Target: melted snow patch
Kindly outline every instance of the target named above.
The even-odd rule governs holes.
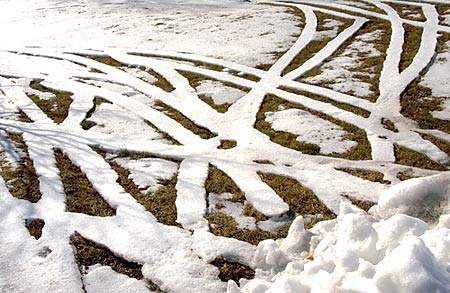
[[[286,131],[298,135],[297,141],[312,143],[319,146],[322,154],[338,153],[342,153],[348,150],[357,144],[356,142],[343,139],[348,133],[339,126],[323,119],[317,117],[304,110],[296,109],[288,109],[286,110],[266,113],[266,121],[272,124],[272,128],[277,131]]]

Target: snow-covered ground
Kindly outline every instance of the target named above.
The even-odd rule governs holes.
[[[0,1],[0,270],[0,292],[193,292],[450,292],[450,238],[449,106],[449,1],[305,1],[262,3],[234,0],[103,1],[7,0]],[[59,150],[79,169],[111,210],[107,217],[68,210],[67,189],[63,180]],[[312,192],[338,218],[318,223],[308,231],[303,225],[310,217],[321,218],[322,214],[295,214],[283,195],[260,174],[273,174],[293,179]],[[282,226],[293,221],[286,239],[266,240],[255,246],[243,241],[214,234],[208,216],[221,212],[234,220],[238,229],[258,229],[277,233]],[[429,128],[403,115],[401,96],[407,86],[421,76],[420,85],[428,88],[432,95],[420,99],[442,101],[428,116]],[[111,263],[80,264],[73,238],[82,238],[137,266],[140,277],[123,274]],[[156,196],[163,184],[175,178],[175,225],[165,225],[157,215],[159,209],[147,210],[141,202]],[[8,178],[11,170],[20,170],[28,154],[38,178],[39,200],[16,199],[13,185],[18,178]],[[217,259],[243,264],[256,271],[255,279],[224,282],[212,262]],[[205,186],[213,166],[225,173],[243,194],[244,200],[233,200],[234,194],[209,192]],[[407,68],[399,72],[405,34],[404,23],[423,30],[419,49]],[[257,125],[268,122],[272,132],[289,133],[295,142],[317,145],[319,152],[310,156],[270,136],[274,134]],[[303,62],[290,67],[311,42],[332,38]],[[359,71],[365,58],[384,55],[381,72]],[[390,3],[403,4],[410,13],[421,10],[425,20],[402,19]],[[381,18],[391,27],[381,40],[379,32],[358,33]],[[41,237],[32,237],[26,226],[35,218],[44,222]],[[53,117],[62,109],[59,92],[66,92],[71,101],[61,121]],[[350,204],[349,199],[379,203],[366,212]],[[139,200],[119,175],[118,168],[128,171],[129,184],[142,193]],[[378,75],[376,102],[363,99],[374,92],[369,82]],[[274,95],[282,102],[273,109],[260,113]],[[260,216],[243,215],[245,207],[252,206]],[[381,180],[357,176],[358,172],[381,175]],[[376,49],[375,42],[386,42],[386,53]],[[319,66],[320,74],[301,78]],[[215,111],[215,107],[230,105],[225,111]],[[349,25],[340,29],[343,19],[349,20]],[[368,114],[360,115],[352,106]],[[396,127],[386,127],[387,120]]]

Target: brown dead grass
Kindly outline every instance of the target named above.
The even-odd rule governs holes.
[[[386,118],[382,118],[381,120],[381,124],[382,124],[384,128],[396,133],[398,133],[399,132],[397,128],[394,123],[390,120]]]
[[[422,137],[423,138],[431,142],[448,155],[450,156],[450,143],[442,139],[436,137],[432,135],[424,134],[420,134]]]
[[[235,140],[221,140],[220,142],[220,146],[219,144],[218,149],[230,149],[236,147],[237,143]]]
[[[111,267],[115,272],[129,276],[130,278],[134,278],[139,280],[143,279],[142,271],[142,265],[128,261],[116,255],[107,248],[83,237],[77,232],[70,237],[70,242],[74,250],[76,260],[81,272],[84,272],[87,267],[97,264]]]
[[[272,141],[286,147],[300,151],[303,153],[313,155],[318,155],[320,151],[320,147],[314,144],[296,141],[297,135],[283,131],[276,131],[271,128],[271,124],[265,121],[265,112],[277,112],[281,106],[285,109],[295,108],[307,111],[319,118],[323,119],[340,126],[350,134],[344,138],[355,141],[359,144],[346,152],[341,154],[331,154],[330,156],[354,160],[366,160],[371,159],[371,148],[366,135],[365,131],[355,126],[336,119],[333,117],[320,112],[309,109],[299,104],[294,104],[283,100],[273,95],[267,95],[265,98],[257,115],[257,119],[254,128],[269,136]]]
[[[31,236],[33,236],[37,241],[42,235],[42,230],[45,224],[45,222],[41,219],[28,219],[25,221],[25,225],[29,232]]]
[[[370,56],[366,54],[360,53],[357,55],[362,58],[362,62],[358,67],[347,69],[353,73],[352,77],[360,80],[360,81],[371,85],[370,89],[373,93],[369,96],[363,98],[373,102],[377,101],[379,94],[379,80],[383,66],[384,61],[386,56],[386,52],[389,45],[389,37],[391,33],[390,22],[376,18],[369,18],[369,21],[364,24],[356,34],[343,43],[337,51],[329,58],[332,59],[344,54],[350,45],[354,43],[357,37],[367,34],[378,32],[379,38],[371,43],[381,54],[377,56]],[[323,71],[323,66],[327,64],[326,60],[322,65],[311,70],[305,74],[302,78],[312,77],[321,74]],[[323,87],[331,88],[334,81],[323,81],[314,84]],[[347,94],[353,95],[353,92],[343,92]]]
[[[324,47],[327,43],[333,39],[333,37],[329,37],[319,40],[314,40],[309,43],[292,61],[283,71],[281,75],[285,75],[290,72],[297,68],[312,57]],[[343,18],[317,11],[315,13],[317,17],[318,23],[317,27],[317,31],[326,31],[331,29],[325,26],[327,20],[331,19],[333,20],[337,20],[343,23],[338,29],[338,34],[344,30],[352,25],[353,21],[349,19]]]
[[[217,194],[228,193],[232,194],[232,198],[230,200],[234,202],[244,202],[245,198],[244,194],[236,184],[226,173],[211,164],[209,167],[207,179],[205,183],[205,187],[207,194],[212,193]]]
[[[29,118],[29,117],[23,110],[19,110],[18,115],[18,121],[26,123],[32,123],[33,121],[33,120]]]
[[[182,145],[180,142],[175,139],[170,135],[168,133],[161,130],[154,125],[154,124],[147,120],[144,120],[144,124],[145,123],[154,130],[161,135],[162,138],[170,142],[171,144],[176,145]]]
[[[450,25],[449,25],[445,23],[445,18],[442,16],[446,13],[445,12],[450,10],[450,4],[436,3],[434,5],[439,14],[439,24],[445,26],[450,26]]]
[[[204,127],[198,125],[193,122],[179,111],[158,100],[154,106],[163,112],[169,117],[181,124],[184,127],[190,131],[204,139],[208,139],[218,136],[213,133],[208,129]]]
[[[249,279],[253,279],[255,276],[255,271],[249,267],[245,265],[236,262],[232,262],[228,261],[223,258],[217,258],[210,263],[216,267],[220,270],[219,277],[221,281],[227,282],[230,280],[234,280],[238,285],[241,278]]]
[[[265,231],[258,228],[254,230],[244,229],[239,229],[236,221],[231,216],[221,212],[217,212],[207,215],[207,220],[209,221],[211,230],[215,235],[237,239],[243,241],[256,245],[262,240],[286,237],[287,233],[288,227],[281,228],[277,234],[275,234]],[[210,165],[207,179],[205,183],[205,187],[208,198],[211,193],[217,194],[228,193],[232,194],[232,197],[228,200],[235,202],[245,203],[245,198],[244,194],[230,177],[222,171],[214,166]],[[265,216],[258,212],[250,204],[246,204],[244,211],[244,215],[255,217],[257,219],[267,219]],[[223,203],[222,206],[216,207],[217,208],[223,207]]]
[[[39,179],[38,178],[32,161],[29,156],[28,148],[23,139],[22,136],[14,134],[8,134],[8,138],[16,144],[19,149],[23,152],[24,156],[19,163],[19,166],[16,170],[5,161],[0,158],[0,174],[5,181],[11,195],[19,199],[27,200],[33,203],[38,202],[41,198],[42,195],[40,191]]]
[[[163,186],[153,194],[145,193],[139,189],[129,177],[130,176],[130,172],[118,164],[113,160],[108,160],[108,162],[112,168],[119,176],[117,181],[124,189],[128,193],[140,204],[145,207],[146,210],[153,214],[158,221],[166,225],[177,226],[181,226],[176,222],[177,218],[177,211],[175,203],[176,197],[176,190],[175,186],[177,181],[177,174],[168,180],[160,180],[159,183]],[[137,155],[129,159],[137,159],[149,156],[145,154],[141,156]]]
[[[279,89],[292,93],[299,95],[302,95],[312,99],[315,100],[330,104],[341,109],[345,111],[351,112],[362,117],[367,118],[370,116],[371,112],[361,108],[347,103],[339,102],[323,96],[309,92],[297,90],[292,88],[282,86]]]
[[[450,122],[442,120],[433,117],[431,113],[441,109],[441,105],[444,99],[432,96],[432,92],[431,89],[420,85],[418,79],[409,85],[401,95],[401,113],[406,117],[416,121],[421,129],[437,129],[450,134]]]
[[[150,69],[146,71],[148,73],[156,78],[157,80],[156,82],[152,83],[153,85],[158,87],[167,92],[171,92],[175,89],[171,83],[165,78],[161,75],[153,70]]]
[[[82,213],[93,216],[99,216],[101,217],[114,216],[116,211],[108,205],[108,204],[93,186],[89,180],[79,167],[72,163],[72,161],[64,154],[59,150],[55,150],[55,156],[66,196],[66,210],[69,212],[78,213]]]
[[[93,101],[93,106],[86,114],[86,116],[80,124],[81,126],[84,130],[88,130],[94,126],[98,124],[94,122],[89,120],[88,119],[93,115],[100,105],[104,103],[108,103],[110,104],[112,103],[107,100],[99,97],[95,97]]]
[[[393,3],[389,3],[387,4],[393,8],[394,8],[402,19],[420,21],[426,21],[426,19],[420,6],[408,5]],[[413,15],[419,15],[419,17],[413,17]]]
[[[297,180],[279,175],[258,172],[259,175],[263,181],[267,184],[289,205],[290,211],[300,215],[315,215],[320,214],[324,216],[320,220],[334,219],[337,216],[323,204],[314,193],[314,192],[300,184]],[[304,227],[310,228],[311,222]]]
[[[376,204],[376,203],[368,201],[357,199],[348,195],[343,194],[340,196],[342,196],[347,199],[354,205],[367,212],[370,208]]]
[[[420,45],[422,37],[423,28],[410,25],[405,23],[403,26],[405,33],[403,47],[399,67],[401,73],[404,70],[412,63],[414,58],[419,50]]]
[[[109,56],[88,56],[92,59],[98,62],[114,67],[122,67],[126,66],[126,65],[114,59]]]
[[[436,162],[435,162],[425,155],[409,149],[402,147],[397,144],[394,144],[394,150],[396,159],[396,163],[413,167],[421,168],[439,171],[447,171],[446,167]]]
[[[28,95],[33,102],[50,118],[58,124],[64,121],[68,114],[69,108],[73,100],[71,99],[72,93],[58,91],[42,86],[39,80],[33,80],[29,86],[33,89],[42,92],[50,92],[56,96],[56,100],[50,99],[41,99],[36,95]]]
[[[342,171],[357,177],[374,182],[376,182],[384,184],[390,184],[392,183],[388,180],[384,180],[384,174],[380,172],[376,171],[363,169],[343,168],[339,168],[336,170]]]

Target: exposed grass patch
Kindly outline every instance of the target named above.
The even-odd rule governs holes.
[[[28,95],[33,102],[49,117],[58,124],[64,121],[68,114],[69,108],[73,100],[71,99],[72,93],[58,91],[45,87],[41,85],[40,81],[34,80],[28,85],[33,89],[44,93],[47,92],[54,94],[57,97],[54,99],[42,99],[38,97],[40,96],[30,94]]]
[[[166,225],[179,226],[177,222],[177,211],[175,203],[176,197],[176,190],[175,186],[177,181],[177,174],[168,180],[159,180],[158,183],[162,185],[154,194],[142,192],[130,178],[130,172],[121,166],[113,160],[108,160],[108,162],[112,168],[119,176],[117,181],[124,189],[128,193],[140,204],[145,207],[146,210],[153,214],[158,221]]]
[[[89,180],[79,167],[72,163],[70,159],[59,150],[55,150],[55,156],[66,196],[66,210],[69,212],[78,213],[82,213],[93,216],[98,216],[103,217],[115,215],[115,210],[111,208],[108,204],[93,186]]]
[[[280,99],[270,95],[271,96],[266,96],[261,106],[260,110],[257,114],[257,119],[254,127],[259,131],[267,135],[274,142],[283,146],[300,151],[303,153],[313,155],[318,155],[320,152],[320,147],[315,144],[304,142],[300,142],[296,140],[297,135],[284,131],[277,131],[273,129],[270,123],[266,121],[265,113],[270,112],[274,112],[278,111],[280,105],[286,106],[288,103],[284,102]],[[289,107],[291,105],[289,102]]]
[[[23,139],[22,136],[13,134],[8,134],[8,138],[16,144],[19,149],[23,152],[24,156],[19,163],[18,169],[11,166],[4,160],[0,158],[0,174],[3,178],[11,195],[19,199],[27,200],[33,203],[37,202],[41,199],[41,195],[39,181],[32,161],[28,152],[28,148]]]
[[[115,272],[126,275],[131,278],[134,278],[139,280],[143,279],[142,270],[142,265],[128,261],[116,255],[107,248],[81,236],[79,233],[75,232],[70,238],[70,242],[74,250],[74,253],[76,260],[81,272],[85,272],[88,267],[97,264],[111,267]]]
[[[93,115],[100,105],[104,103],[108,103],[110,104],[112,103],[107,100],[99,97],[95,97],[93,101],[93,107],[86,113],[86,117],[80,123],[81,127],[85,130],[88,130],[94,126],[98,124],[92,121],[86,119],[89,119]]]
[[[202,74],[189,72],[190,71],[177,70],[178,72],[188,80],[191,87],[195,89],[196,88],[200,85],[202,81],[211,80],[209,77],[201,75]],[[248,88],[235,84],[228,82],[219,81],[225,86],[231,87],[237,89],[238,89],[244,92],[248,92],[249,90]]]
[[[340,196],[342,196],[347,199],[354,205],[367,212],[370,208],[376,204],[376,203],[364,200],[357,199],[348,195],[343,194]]]
[[[197,74],[191,72],[178,70],[178,72],[186,78],[193,89],[195,89],[200,86],[203,81],[212,80],[207,77]],[[199,94],[198,97],[212,108],[216,110],[216,111],[220,113],[224,113],[228,111],[228,110],[231,105],[230,103],[216,104],[213,99],[213,98],[205,95]],[[237,89],[242,91],[246,93],[249,91],[247,88],[241,86],[226,82],[220,82],[225,86]]]
[[[228,110],[231,105],[230,103],[216,104],[212,98],[204,95],[198,95],[198,97],[212,108],[216,110],[216,111],[220,113],[224,113],[228,111]]]
[[[426,21],[426,19],[420,6],[408,5],[393,3],[389,3],[387,4],[393,8],[394,8],[399,15],[402,19],[418,21]]]
[[[436,162],[435,162],[425,155],[409,149],[402,147],[397,144],[394,144],[394,151],[396,159],[396,163],[403,165],[439,171],[446,171],[447,169],[442,165]]]
[[[18,115],[18,121],[26,123],[32,123],[33,121],[33,120],[29,118],[29,117],[23,110],[19,110]]]
[[[254,160],[253,162],[260,164],[267,164],[274,165],[273,162],[272,162],[269,160]]]
[[[450,11],[450,4],[436,3],[434,3],[434,5],[439,14],[439,24],[445,26],[450,26],[449,24],[445,23],[445,18],[442,16],[448,11]]]
[[[335,37],[326,37],[319,40],[314,40],[309,43],[291,62],[287,67],[283,70],[282,75],[286,75],[288,73],[301,66],[305,62],[314,56],[318,52],[330,41]],[[326,20],[336,20],[342,23],[338,28],[337,34],[341,33],[344,30],[352,25],[353,21],[347,18],[343,18],[317,11],[315,11],[317,18],[318,23],[317,28],[318,32],[331,30],[331,28],[326,26]]]
[[[208,194],[212,193],[217,194],[228,193],[232,194],[232,198],[230,200],[234,202],[244,202],[245,198],[244,194],[232,179],[225,173],[223,171],[212,165],[209,165],[208,176],[205,182],[205,189]]]
[[[220,146],[219,144],[218,149],[230,149],[236,147],[237,143],[235,140],[221,140],[220,142]]]
[[[300,184],[297,180],[279,175],[259,172],[258,174],[264,182],[270,186],[289,206],[291,212],[301,215],[315,215],[320,214],[322,215],[321,220],[326,220],[335,218],[336,216],[326,205],[322,203],[314,193],[314,192]],[[309,223],[304,227],[311,228],[314,223]]]
[[[255,271],[249,267],[245,265],[235,262],[230,262],[222,258],[217,258],[210,263],[216,267],[220,270],[219,276],[220,280],[226,282],[233,279],[238,285],[241,278],[249,279],[253,279],[255,276]]]
[[[328,103],[334,106],[349,112],[351,112],[362,117],[367,118],[371,115],[370,111],[361,108],[347,103],[339,102],[329,98],[316,94],[287,87],[282,86],[279,89],[292,93],[305,96],[314,100],[320,101],[326,103]]]
[[[400,72],[406,69],[412,63],[414,58],[418,52],[422,38],[423,28],[414,26],[404,23],[403,27],[405,31],[403,47],[399,66]]]
[[[407,179],[415,178],[413,171],[410,168],[409,170],[401,171],[396,174],[396,178],[397,178],[402,181],[409,180]]]
[[[346,168],[337,168],[337,170],[342,171],[357,177],[374,182],[382,183],[383,184],[389,184],[392,183],[388,180],[384,180],[384,174],[380,172],[371,170],[360,169]]]
[[[144,120],[144,124],[145,123],[150,127],[156,131],[156,132],[160,134],[162,138],[170,142],[171,144],[176,145],[182,145],[181,143],[168,134],[168,133],[161,130],[154,125],[154,124],[147,120]]]
[[[225,214],[221,212],[217,212],[207,216],[208,221],[209,221],[212,233],[216,235],[231,238],[233,238],[250,243],[251,244],[256,245],[260,242],[267,239],[273,239],[285,237],[287,236],[288,227],[285,227],[279,230],[277,234],[274,234],[267,231],[262,230],[258,228],[254,230],[244,229],[239,229],[237,223],[232,216]]]
[[[384,128],[396,133],[398,133],[399,132],[397,128],[394,123],[390,120],[386,118],[382,118],[381,120],[381,124],[382,124]]]
[[[204,139],[209,139],[218,136],[206,128],[201,126],[197,125],[184,115],[180,112],[158,100],[155,104],[155,107],[158,108],[168,116],[176,121],[182,125],[182,126]]]
[[[450,156],[450,143],[442,139],[436,137],[432,135],[426,134],[420,134],[422,137],[423,138],[431,142],[448,155]]]
[[[389,45],[389,36],[391,32],[390,22],[376,18],[369,18],[369,21],[364,24],[357,33],[343,43],[338,50],[331,55],[331,59],[338,57],[344,54],[355,41],[360,36],[369,34],[378,33],[378,38],[374,41],[367,42],[372,45],[381,53],[378,55],[369,55],[366,53],[358,53],[358,57],[362,58],[362,61],[360,65],[354,68],[347,68],[352,73],[352,77],[357,79],[364,83],[370,84],[370,90],[372,94],[363,98],[372,102],[376,101],[379,95],[379,79],[382,71],[387,49]],[[321,74],[326,63],[325,61],[321,66],[315,68],[306,73],[302,78],[312,77]],[[334,81],[324,80],[314,84],[323,87],[331,88]],[[344,92],[347,94],[353,95],[353,92]]]
[[[89,68],[89,72],[94,73],[98,73],[103,74],[103,72],[95,68],[91,68],[93,67]]]
[[[122,67],[126,66],[126,65],[116,60],[109,56],[88,56],[89,58],[101,63],[114,67]],[[84,57],[86,57],[85,55]]]
[[[265,98],[257,115],[257,119],[255,125],[256,129],[269,136],[272,141],[286,147],[300,151],[305,154],[318,155],[320,151],[320,147],[314,144],[303,142],[299,142],[296,140],[297,136],[291,133],[280,131],[276,131],[271,128],[271,124],[265,121],[265,112],[275,112],[279,110],[280,106],[285,109],[295,108],[307,111],[319,118],[323,119],[342,127],[349,134],[343,139],[355,140],[358,144],[346,152],[341,154],[334,153],[329,156],[344,158],[352,160],[366,160],[371,158],[371,148],[366,135],[365,131],[353,125],[344,122],[326,114],[306,108],[303,105],[290,103],[272,95],[267,95]]]
[[[243,241],[256,245],[263,240],[284,237],[286,236],[288,227],[283,228],[276,234],[265,231],[258,228],[254,230],[244,229],[239,229],[237,223],[232,216],[226,214],[221,212],[215,212],[207,216],[207,220],[209,221],[211,230],[215,235],[237,239]],[[205,187],[208,198],[211,193],[217,194],[228,193],[232,194],[232,197],[228,200],[235,202],[245,203],[245,198],[244,194],[229,176],[214,166],[210,165],[207,179],[205,183]],[[267,219],[266,217],[258,212],[248,204],[244,209],[245,216],[255,216],[259,219]],[[224,207],[223,204],[217,208]]]
[[[401,95],[400,101],[401,105],[401,114],[417,122],[420,128],[427,129],[437,129],[450,134],[450,122],[433,117],[431,113],[441,109],[441,105],[445,98],[433,97],[431,89],[419,84],[419,80],[416,80],[409,84]]]
[[[250,204],[246,204],[242,212],[243,215],[248,217],[252,217],[256,219],[256,221],[265,221],[269,219],[269,218],[260,212],[259,212]]]
[[[155,70],[148,69],[146,72],[153,76],[157,79],[157,81],[152,83],[152,85],[156,86],[167,92],[171,92],[176,89],[175,88],[169,81],[160,74],[154,71]]]
[[[37,241],[42,235],[42,230],[45,224],[45,222],[41,219],[26,219],[25,224],[25,225],[29,232],[31,236],[33,236]]]

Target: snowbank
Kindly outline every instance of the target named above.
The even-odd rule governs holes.
[[[408,180],[394,186],[382,194],[378,203],[368,213],[346,202],[342,202],[339,215],[336,219],[318,223],[309,232],[303,228],[303,217],[298,217],[290,228],[288,236],[284,239],[263,241],[258,246],[253,259],[253,263],[256,270],[256,278],[248,282],[242,280],[240,289],[233,281],[229,282],[228,293],[295,292],[450,292],[450,217],[449,212],[450,186],[450,171],[439,175]],[[429,220],[428,224],[421,219]]]

